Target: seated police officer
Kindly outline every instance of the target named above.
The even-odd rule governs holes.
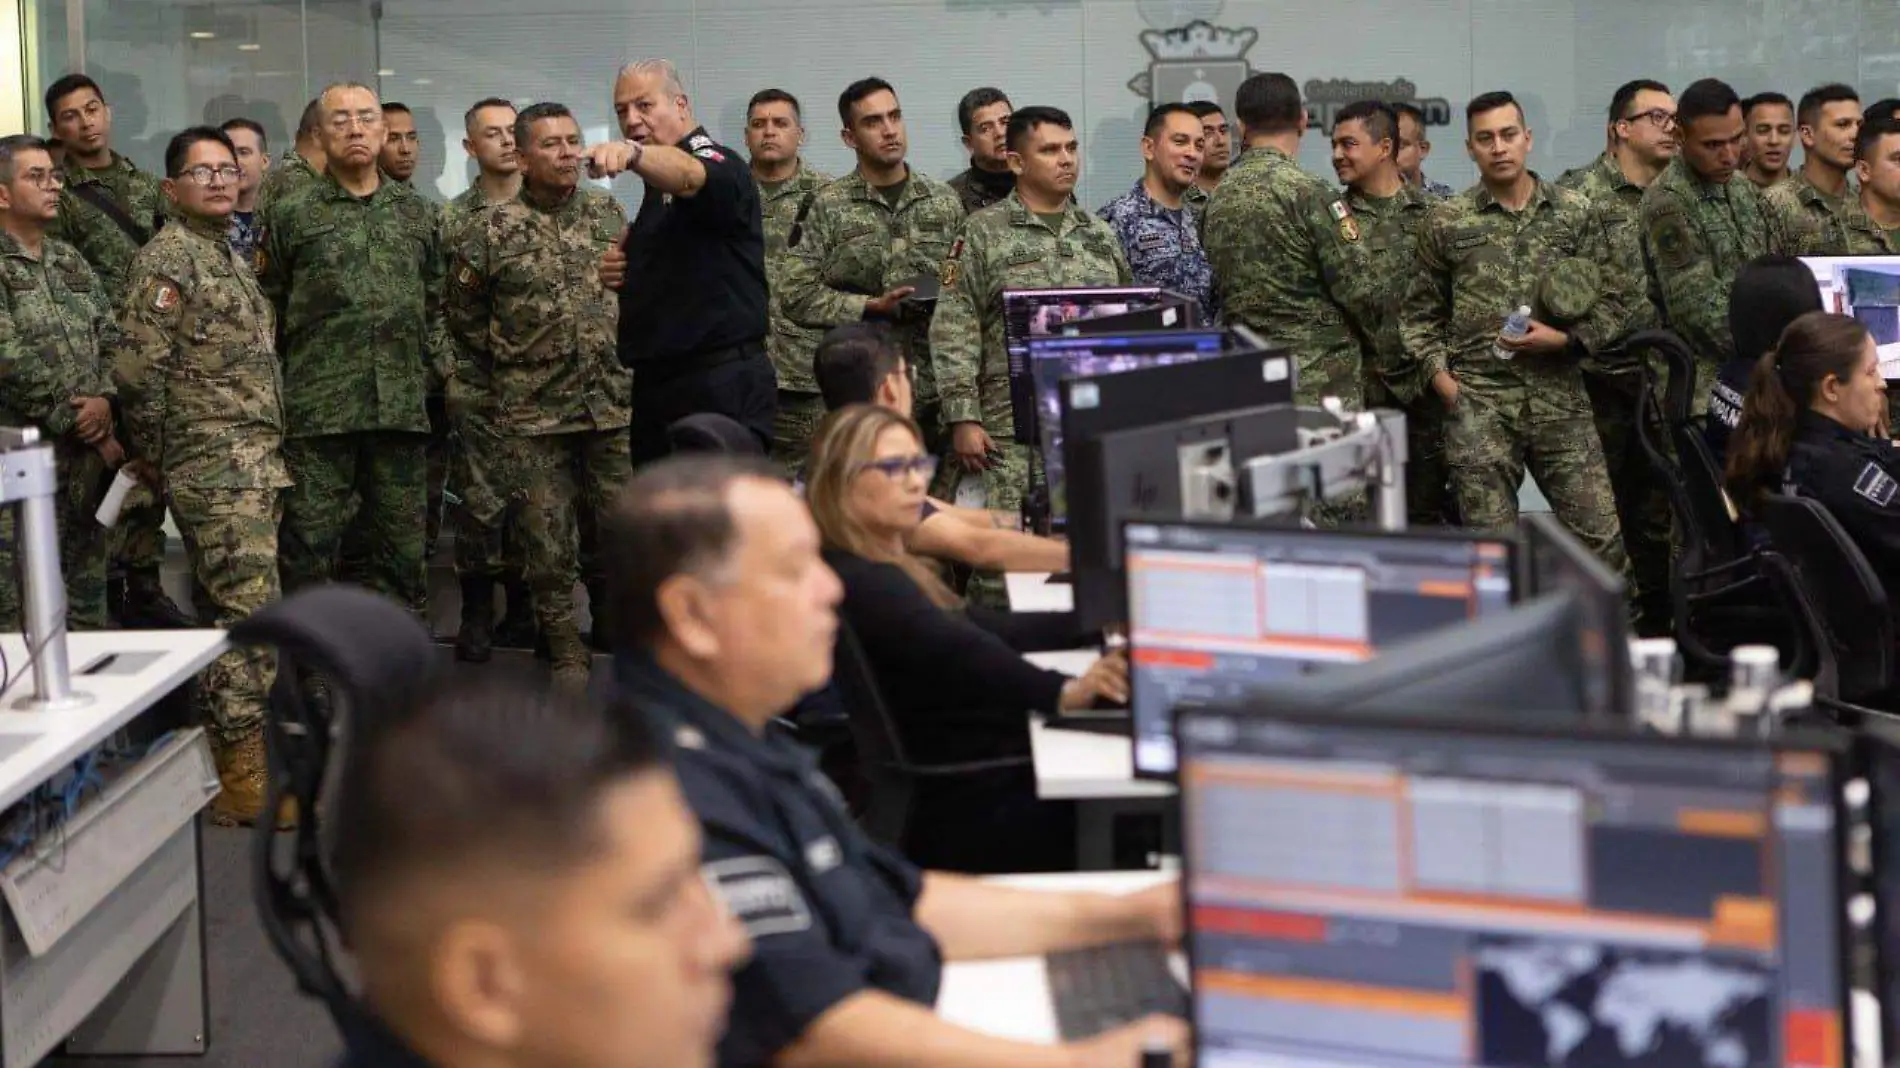
[[[840,583],[820,557],[820,538],[809,513],[773,467],[759,459],[703,455],[668,459],[638,472],[612,511],[603,540],[622,650],[615,675],[641,708],[673,732],[675,769],[703,828],[704,874],[753,938],[753,958],[737,972],[731,1022],[718,1054],[721,1065],[1136,1065],[1145,1037],[1181,1043],[1186,1025],[1155,1018],[1067,1047],[1036,1046],[980,1035],[933,1014],[943,960],[1030,955],[1101,942],[1180,937],[1177,893],[1169,886],[1125,897],[1012,889],[938,872],[924,873],[863,835],[804,750],[768,729],[775,718],[829,679]]]
[[[699,833],[654,735],[633,713],[611,714],[584,699],[484,682],[439,694],[375,730],[352,731],[356,749],[337,788],[335,867],[344,932],[361,974],[363,1013],[348,1013],[346,1068],[670,1068],[711,1063],[730,997],[730,969],[746,952],[744,936],[699,878]]]

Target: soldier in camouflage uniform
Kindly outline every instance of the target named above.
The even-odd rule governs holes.
[[[483,221],[460,227],[452,259],[448,317],[458,345],[488,372],[512,515],[538,622],[552,657],[557,682],[567,686],[585,685],[590,660],[576,624],[573,588],[579,572],[576,515],[583,506],[600,516],[632,472],[628,440],[630,376],[616,358],[618,303],[596,274],[596,264],[619,239],[626,215],[611,195],[579,187],[583,150],[579,126],[565,106],[545,102],[521,111],[515,132],[525,180],[519,199],[492,209]],[[590,589],[599,589],[599,576],[590,576]]]
[[[804,138],[801,107],[795,97],[781,89],[765,89],[754,95],[748,105],[746,139],[751,171],[760,191],[768,291],[767,351],[777,375],[778,397],[772,454],[791,478],[801,473],[824,408],[813,371],[813,356],[824,331],[795,324],[784,311],[785,272],[790,258],[786,242],[795,227],[802,231],[818,190],[832,178],[812,168],[798,154]]]
[[[1627,320],[1621,278],[1627,269],[1614,261],[1600,219],[1583,196],[1542,180],[1524,166],[1532,141],[1520,107],[1508,93],[1488,93],[1468,104],[1469,149],[1480,167],[1481,183],[1433,206],[1418,235],[1418,268],[1402,310],[1401,331],[1407,352],[1419,363],[1448,409],[1447,452],[1462,520],[1471,527],[1512,530],[1518,518],[1517,493],[1528,466],[1561,521],[1609,566],[1628,574],[1616,506],[1578,365],[1580,356],[1613,337]],[[1529,333],[1500,340],[1503,321],[1521,304],[1534,309]],[[1494,345],[1502,345],[1510,358],[1494,355]]]
[[[1443,525],[1457,522],[1444,449],[1445,410],[1419,375],[1420,365],[1406,357],[1399,329],[1399,309],[1416,267],[1417,233],[1433,200],[1426,192],[1405,182],[1396,161],[1398,118],[1389,105],[1363,100],[1344,107],[1336,117],[1332,140],[1334,169],[1346,187],[1344,199],[1360,229],[1366,264],[1379,296],[1368,305],[1365,387],[1367,408],[1392,408],[1405,412],[1407,423],[1406,493],[1408,524],[1420,526]]]
[[[1822,85],[1803,95],[1797,108],[1797,131],[1804,148],[1804,163],[1789,179],[1764,191],[1767,200],[1783,215],[1799,221],[1800,252],[1807,254],[1831,254],[1847,244],[1846,224],[1854,206],[1854,192],[1847,179],[1855,163],[1854,148],[1863,113],[1857,93],[1845,84]]]
[[[1145,161],[1144,177],[1127,193],[1106,204],[1098,214],[1115,231],[1136,282],[1166,288],[1196,299],[1205,323],[1219,322],[1219,308],[1213,289],[1212,269],[1202,246],[1197,219],[1185,204],[1185,194],[1198,175],[1205,142],[1199,118],[1184,104],[1169,104],[1152,109],[1140,144]]]
[[[1014,187],[1016,179],[1007,162],[1006,132],[1013,107],[1007,96],[1000,89],[985,86],[971,90],[961,98],[956,113],[964,146],[970,155],[970,167],[949,179],[946,183],[957,196],[966,215],[1004,200]],[[935,433],[934,428],[925,427],[926,433]]]
[[[257,217],[262,218],[271,202],[321,178],[327,166],[322,139],[322,96],[309,101],[301,116],[293,145],[284,151],[275,164],[269,168],[258,189],[256,203]]]
[[[1851,255],[1900,255],[1900,120],[1889,117],[1870,117],[1857,136],[1855,149],[1859,192],[1845,225],[1846,243],[1836,254]]]
[[[1296,363],[1296,402],[1314,406],[1331,395],[1355,410],[1363,405],[1363,349],[1366,327],[1378,296],[1377,279],[1367,267],[1361,224],[1347,203],[1323,181],[1301,170],[1295,160],[1307,119],[1296,87],[1285,74],[1253,74],[1236,93],[1236,111],[1244,127],[1246,149],[1221,182],[1203,216],[1202,234],[1227,322],[1247,326],[1269,342],[1290,346]]]
[[[114,394],[102,362],[108,310],[101,284],[78,250],[47,235],[56,216],[61,178],[42,140],[25,134],[0,138],[0,183],[7,200],[0,208],[0,427],[36,427],[53,449],[58,489],[55,510],[66,599],[66,625],[73,630],[105,627],[107,534],[93,518],[104,480],[124,455],[113,431],[111,400]],[[21,611],[14,507],[0,507],[0,631],[21,629]]]
[[[1728,319],[1729,295],[1737,270],[1751,260],[1770,253],[1791,254],[1799,249],[1790,224],[1737,169],[1743,130],[1740,102],[1732,88],[1714,79],[1703,79],[1686,88],[1677,105],[1680,153],[1643,193],[1640,210],[1642,250],[1651,301],[1661,313],[1663,325],[1677,333],[1697,358],[1697,387],[1693,392],[1696,415],[1706,411],[1708,392],[1704,385],[1715,381],[1718,368],[1732,350]]]
[[[142,249],[132,266],[129,295],[119,310],[113,365],[132,457],[156,472],[190,558],[196,608],[205,620],[226,629],[280,598],[277,544],[283,489],[291,483],[281,455],[284,422],[273,314],[250,268],[226,242],[238,184],[235,153],[226,136],[206,126],[179,133],[168,148],[166,192],[174,205],[174,222]],[[214,821],[226,825],[255,823],[265,801],[266,769],[262,725],[275,668],[270,651],[253,648],[230,650],[205,669],[194,694],[211,739],[223,789],[211,809]]]
[[[1202,100],[1187,104],[1188,109],[1201,121],[1204,146],[1201,167],[1195,183],[1184,196],[1187,207],[1199,217],[1211,201],[1213,194],[1235,162],[1231,125],[1221,103],[1213,100]]]
[[[144,172],[111,148],[111,111],[94,82],[82,75],[67,75],[47,90],[46,101],[52,127],[66,145],[65,174],[66,188],[60,199],[60,217],[50,234],[78,249],[98,275],[108,313],[125,295],[126,276],[133,257],[164,222],[158,178]],[[122,624],[153,627],[191,625],[192,620],[165,595],[160,576],[165,544],[163,505],[143,490],[129,499],[111,536],[113,569],[123,575],[114,579],[117,618]]]
[[[1581,369],[1617,502],[1620,523],[1638,587],[1643,591],[1639,623],[1647,632],[1667,633],[1671,608],[1668,592],[1672,523],[1666,491],[1636,438],[1641,396],[1641,369],[1624,347],[1628,336],[1660,325],[1654,305],[1634,287],[1628,293],[1628,319],[1610,340],[1582,361]],[[1642,272],[1640,212],[1643,193],[1677,154],[1675,102],[1664,84],[1647,79],[1628,82],[1613,94],[1609,112],[1613,147],[1591,164],[1566,173],[1556,184],[1584,195],[1601,218],[1613,258],[1632,279]]]
[[[366,583],[388,597],[422,612],[426,599],[423,557],[427,430],[425,396],[430,364],[446,369],[450,353],[441,321],[442,252],[432,210],[412,189],[382,178],[376,166],[384,122],[375,94],[364,86],[341,85],[325,90],[322,134],[329,171],[320,179],[291,187],[264,209],[263,290],[276,309],[282,341],[286,438],[283,450],[294,484],[287,498],[279,545],[281,578],[287,592],[332,579],[355,499],[367,543]]]
[[[951,450],[966,471],[982,471],[989,511],[1017,514],[1032,480],[1032,449],[1015,442],[1002,309],[1003,289],[1127,285],[1133,278],[1114,231],[1070,200],[1081,162],[1070,117],[1056,109],[1037,106],[1013,112],[1008,135],[1011,163],[1018,175],[1017,187],[1008,198],[967,218],[947,254],[940,275],[941,294],[928,336],[941,393],[943,422],[952,435]]]
[[[905,282],[939,271],[964,214],[958,196],[947,186],[909,167],[904,119],[895,93],[886,82],[873,78],[852,84],[839,99],[845,139],[856,150],[858,167],[817,192],[796,242],[791,242],[782,269],[784,314],[796,324],[821,331],[835,325],[869,319],[890,320],[914,377],[916,417],[926,431],[926,448],[939,449],[939,391],[930,354],[930,310],[904,304]]]

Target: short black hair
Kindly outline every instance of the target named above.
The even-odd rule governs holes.
[[[752,110],[762,104],[775,102],[790,104],[797,119],[802,123],[802,107],[798,99],[788,91],[778,88],[765,88],[752,95],[747,104],[745,113],[749,122]]]
[[[1742,108],[1745,117],[1758,107],[1765,106],[1778,106],[1790,108],[1791,114],[1794,110],[1794,102],[1784,94],[1776,91],[1765,91],[1749,97],[1742,101]]]
[[[386,101],[381,104],[381,109],[385,116],[394,113],[410,114],[413,118],[413,112],[411,108],[404,103],[397,101]]]
[[[1347,104],[1336,113],[1334,120],[1334,130],[1342,123],[1356,121],[1363,123],[1373,142],[1390,140],[1396,155],[1398,140],[1397,113],[1392,106],[1378,100],[1361,100]]]
[[[320,94],[307,103],[301,114],[294,139],[301,141],[317,135],[321,127],[323,114],[322,95]]]
[[[1213,115],[1226,115],[1225,109],[1218,100],[1201,100],[1189,102],[1184,106],[1198,118],[1204,119]]]
[[[1900,98],[1889,97],[1880,99],[1866,106],[1863,111],[1863,121],[1868,121],[1900,116]]]
[[[1705,78],[1692,83],[1683,91],[1677,102],[1677,114],[1678,126],[1685,131],[1690,124],[1702,118],[1724,116],[1732,109],[1740,108],[1740,100],[1733,88],[1719,79]]]
[[[1666,84],[1655,79],[1639,78],[1627,82],[1617,88],[1612,96],[1608,111],[1608,120],[1613,123],[1630,118],[1628,111],[1638,94],[1645,91],[1666,94],[1671,93]]]
[[[220,124],[219,129],[228,135],[235,130],[241,129],[251,132],[258,138],[260,151],[268,153],[268,137],[262,125],[254,120],[248,118],[238,117],[229,119]]]
[[[1389,103],[1397,116],[1411,118],[1422,130],[1426,125],[1425,115],[1422,109],[1414,103],[1407,101],[1394,101]]]
[[[11,184],[15,177],[15,163],[19,154],[26,151],[37,150],[50,152],[50,148],[46,140],[31,134],[17,134],[0,137],[0,184]]]
[[[1855,161],[1871,161],[1877,151],[1881,140],[1890,134],[1900,134],[1900,115],[1890,109],[1864,118],[1856,137],[1854,155]]]
[[[999,103],[1007,105],[1011,103],[1006,94],[998,88],[986,86],[970,90],[960,100],[957,107],[957,119],[961,133],[965,136],[970,135],[976,111]]]
[[[1163,104],[1153,107],[1149,112],[1143,131],[1145,137],[1153,138],[1160,132],[1169,116],[1176,114],[1185,114],[1197,120],[1201,117],[1196,115],[1192,107],[1186,104],[1176,102]]]
[[[869,96],[881,91],[887,91],[896,96],[894,87],[887,81],[879,77],[871,76],[851,83],[841,93],[838,100],[838,111],[842,125],[847,128],[851,127],[855,105]]]
[[[352,731],[349,751],[336,784],[333,867],[346,937],[364,912],[406,880],[460,880],[474,864],[505,865],[523,871],[558,874],[593,859],[608,833],[601,807],[607,792],[631,779],[663,769],[666,750],[647,718],[621,698],[589,698],[511,678],[458,681],[368,729]]]
[[[1528,125],[1521,105],[1511,92],[1504,90],[1497,90],[1480,94],[1469,101],[1466,108],[1467,129],[1477,116],[1506,107],[1516,108],[1521,123]]]
[[[1803,94],[1796,109],[1796,120],[1798,125],[1814,126],[1819,120],[1821,112],[1826,104],[1849,101],[1858,103],[1860,99],[1856,89],[1841,83],[1828,83],[1811,89]]]
[[[1044,125],[1053,125],[1073,132],[1074,126],[1071,117],[1064,110],[1044,105],[1034,105],[1013,111],[1006,133],[1006,147],[1012,151],[1018,151],[1022,140],[1038,127]]]
[[[542,101],[519,111],[516,118],[513,133],[515,143],[518,149],[525,149],[529,143],[528,137],[533,124],[538,121],[554,118],[574,118],[570,109],[562,103],[551,101]]]
[[[730,558],[738,529],[726,501],[730,488],[742,480],[757,479],[783,485],[782,471],[763,458],[725,454],[700,453],[675,456],[646,465],[625,485],[606,517],[599,541],[607,578],[614,638],[637,648],[649,648],[663,637],[666,625],[658,605],[659,588],[675,576],[714,569]]]
[[[828,412],[853,404],[873,403],[878,385],[903,366],[904,356],[888,327],[881,323],[863,322],[840,325],[829,330],[817,346],[813,359],[813,372]]]
[[[1249,135],[1287,133],[1297,130],[1304,110],[1298,86],[1290,76],[1276,72],[1260,72],[1252,75],[1242,82],[1235,94],[1235,116]]]
[[[56,105],[67,96],[82,90],[90,89],[104,102],[105,98],[97,82],[85,74],[79,73],[69,73],[56,80],[44,92],[44,102],[49,120],[56,119]]]
[[[227,134],[219,128],[206,125],[199,125],[185,128],[169,140],[164,155],[166,177],[177,178],[182,174],[186,166],[185,162],[193,146],[208,141],[219,143],[230,152],[235,162],[236,156],[235,146]]]
[[[474,124],[478,112],[483,109],[493,107],[504,107],[515,111],[515,105],[509,99],[491,96],[477,101],[467,109],[464,115],[464,129],[466,134]]]

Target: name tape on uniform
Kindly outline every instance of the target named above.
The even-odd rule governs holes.
[[[754,938],[802,932],[812,927],[811,911],[795,881],[782,863],[770,857],[752,856],[711,862],[702,866],[702,875],[723,900],[727,909]]]

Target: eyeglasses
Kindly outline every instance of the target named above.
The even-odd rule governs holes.
[[[1659,108],[1654,108],[1627,116],[1624,121],[1634,122],[1645,119],[1663,131],[1673,130],[1677,124],[1676,115],[1672,112]]]
[[[327,124],[331,129],[340,132],[354,127],[369,129],[379,124],[384,120],[381,111],[365,111],[353,113],[339,113],[330,117]]]
[[[917,455],[909,457],[897,457],[866,462],[858,466],[860,471],[875,470],[893,479],[901,478],[907,475],[917,475],[927,480],[934,475],[938,465],[938,457],[927,455]]]
[[[227,182],[239,181],[243,173],[237,165],[223,165],[215,167],[203,164],[183,169],[178,176],[201,186],[210,186],[214,177]]]
[[[20,177],[32,186],[44,190],[56,189],[64,186],[65,182],[64,175],[57,171],[47,170],[34,170],[23,173]]]

